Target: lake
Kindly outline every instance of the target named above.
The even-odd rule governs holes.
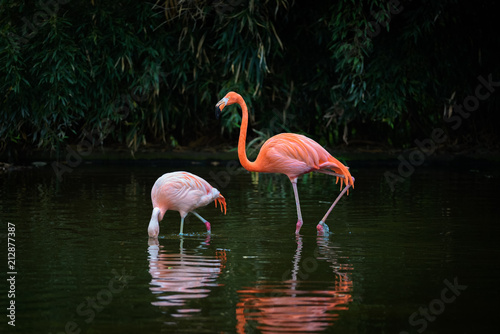
[[[328,219],[331,235],[317,236],[315,227],[339,192],[333,177],[312,173],[300,179],[298,185],[304,222],[300,235],[295,235],[296,211],[292,187],[286,176],[250,173],[243,170],[208,164],[169,163],[153,161],[133,164],[82,164],[58,179],[51,166],[0,174],[1,242],[5,253],[15,253],[14,263],[4,256],[4,277],[11,279],[2,289],[2,333],[321,333],[477,333],[493,327],[498,308],[499,286],[499,174],[498,165],[470,162],[418,167],[391,191],[384,175],[388,170],[397,174],[397,167],[354,162],[349,164],[357,182],[349,195],[343,197]],[[150,191],[155,180],[165,172],[184,170],[197,174],[219,189],[227,201],[227,216],[212,204],[197,211],[212,224],[212,235],[207,235],[203,224],[191,214],[186,218],[183,236],[179,236],[180,218],[177,212],[168,211],[161,223],[159,240],[148,240],[147,228],[152,211]],[[9,307],[14,300],[15,327],[9,326]]]

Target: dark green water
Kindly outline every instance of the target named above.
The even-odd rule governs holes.
[[[317,237],[315,227],[339,191],[332,178],[326,175],[311,175],[298,183],[304,221],[300,236],[295,236],[296,213],[291,184],[285,176],[226,172],[224,168],[191,165],[178,168],[163,166],[103,166],[81,165],[58,181],[51,167],[0,175],[1,242],[4,254],[3,281],[9,278],[7,264],[7,223],[15,224],[15,298],[8,297],[9,284],[1,286],[2,333],[254,333],[278,332],[287,333],[318,332],[356,333],[478,333],[494,326],[498,309],[499,287],[499,172],[492,167],[463,167],[419,168],[392,193],[384,178],[384,172],[395,168],[352,166],[351,171],[356,178],[355,189],[341,201],[327,221],[332,233],[327,237]],[[178,212],[168,212],[161,223],[158,243],[148,241],[147,227],[151,213],[150,190],[157,177],[172,170],[187,170],[199,175],[218,188],[227,200],[228,209],[226,217],[213,204],[197,211],[212,223],[212,236],[204,234],[204,225],[194,217],[187,216],[185,227],[186,236],[178,236],[180,220]],[[6,307],[15,299],[15,327],[9,326]]]

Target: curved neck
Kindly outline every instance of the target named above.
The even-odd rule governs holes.
[[[238,154],[239,160],[242,166],[249,171],[255,171],[254,165],[255,163],[248,160],[246,153],[246,140],[248,124],[248,110],[245,102],[241,96],[238,96],[237,102],[240,106],[242,110],[242,121],[240,127],[240,134],[238,144]]]

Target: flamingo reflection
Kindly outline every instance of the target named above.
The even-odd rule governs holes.
[[[189,300],[205,298],[209,295],[211,287],[220,286],[216,281],[225,263],[225,251],[217,251],[216,256],[205,256],[196,254],[183,248],[184,239],[181,235],[180,242],[180,249],[179,253],[168,253],[159,243],[157,238],[150,238],[148,243],[149,261],[149,271],[152,277],[150,285],[151,292],[156,295],[156,300],[151,304],[159,307],[165,312],[175,317],[188,317],[202,310],[194,308],[188,308],[186,305]],[[206,240],[197,248],[202,248],[210,243],[210,235],[207,235]]]
[[[310,288],[315,282],[307,282],[308,273],[300,268],[302,248],[302,238],[297,235],[297,249],[294,257],[292,269],[283,276],[291,278],[280,282],[257,282],[254,287],[244,288],[238,291],[239,299],[236,310],[237,326],[237,333],[254,332],[254,328],[260,332],[265,333],[280,332],[285,333],[294,332],[320,332],[333,325],[339,316],[339,311],[347,310],[349,304],[352,300],[352,282],[350,278],[352,269],[349,265],[343,265],[338,262],[334,249],[329,244],[328,238],[317,236],[317,247],[314,257],[308,257],[303,262],[303,269],[307,260],[309,263],[309,273],[316,269],[320,261],[327,261],[333,273],[331,284],[326,284],[326,289],[316,290]],[[315,267],[313,261],[317,261]]]

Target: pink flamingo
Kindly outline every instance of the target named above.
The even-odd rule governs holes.
[[[269,173],[281,173],[287,175],[292,184],[295,196],[298,219],[295,233],[298,234],[303,223],[297,187],[297,177],[310,172],[318,172],[335,176],[339,180],[341,189],[345,182],[345,187],[338,196],[317,226],[318,233],[323,234],[328,233],[329,229],[325,222],[328,216],[341,197],[354,185],[354,179],[347,168],[315,141],[305,136],[291,133],[284,133],[273,136],[264,143],[255,161],[250,163],[246,155],[246,139],[248,123],[248,112],[246,104],[241,95],[235,92],[230,92],[215,105],[216,116],[219,116],[224,107],[237,103],[242,108],[242,119],[238,147],[238,155],[241,165],[249,171]]]
[[[226,204],[225,199],[216,188],[214,188],[205,180],[193,174],[186,172],[171,172],[163,175],[157,179],[151,191],[151,197],[153,206],[153,210],[150,222],[148,228],[148,233],[150,237],[156,238],[159,233],[159,223],[167,210],[173,210],[178,211],[181,217],[181,221],[180,234],[183,234],[184,219],[190,211],[205,224],[208,233],[212,232],[210,223],[193,210],[197,208],[202,207],[213,201],[214,201],[217,208],[217,202],[219,202],[222,212],[226,213]]]

